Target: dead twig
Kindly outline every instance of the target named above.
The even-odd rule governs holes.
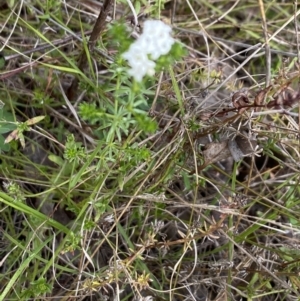
[[[111,0],[105,0],[102,8],[97,19],[91,34],[88,44],[88,48],[91,54],[93,52],[97,41],[100,35],[104,28],[104,25],[109,12],[112,6],[113,1]],[[75,77],[73,81],[66,94],[69,100],[71,101],[73,100],[77,90],[79,81],[77,77]],[[85,69],[87,60],[87,55],[85,49],[83,49],[78,62],[78,67],[82,72]]]

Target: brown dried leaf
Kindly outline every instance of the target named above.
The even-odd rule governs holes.
[[[245,106],[249,104],[249,99],[247,93],[247,91],[242,90],[233,94],[232,99],[233,106],[238,109]]]
[[[204,112],[199,114],[199,119],[203,121],[207,121],[208,120],[212,117],[212,113],[208,113]]]
[[[274,100],[270,101],[267,105],[268,108],[274,108],[279,109],[283,107],[288,107],[292,108],[295,103],[299,102],[300,98],[300,93],[299,91],[295,91],[290,89],[287,89],[283,91],[274,98]]]
[[[226,141],[222,141],[224,142],[216,143],[214,142],[206,144],[205,146],[205,150],[203,151],[204,163],[206,165],[216,162],[220,161],[229,157],[231,157],[231,155],[230,151],[228,147],[228,142]]]
[[[13,140],[15,140],[19,139],[19,129],[16,129],[10,133],[7,137],[4,142],[6,144],[12,141]]]
[[[271,90],[272,86],[271,85],[267,87],[256,94],[254,101],[254,105],[260,106],[264,104],[265,99],[268,92]]]

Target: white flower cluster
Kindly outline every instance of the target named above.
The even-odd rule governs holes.
[[[130,46],[129,50],[122,55],[128,62],[131,68],[129,69],[128,73],[135,78],[136,81],[141,81],[146,74],[152,76],[154,75],[155,71],[154,69],[156,65],[154,61],[158,59],[162,55],[167,54],[170,50],[175,41],[171,35],[172,28],[161,21],[157,20],[147,20],[144,24],[143,34]]]

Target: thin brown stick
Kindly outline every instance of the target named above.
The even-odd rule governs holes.
[[[270,85],[271,77],[271,55],[269,42],[267,29],[267,25],[265,13],[264,5],[262,0],[258,0],[259,5],[261,13],[262,20],[262,24],[265,42],[265,49],[266,67],[266,80],[265,87],[267,87]]]
[[[104,2],[101,10],[92,31],[88,44],[88,48],[91,54],[93,52],[97,41],[101,33],[104,29],[105,22],[112,5],[113,1],[114,0],[104,0]],[[72,101],[75,97],[79,82],[78,77],[75,77],[73,81],[66,94],[69,100]],[[87,55],[85,49],[83,49],[80,56],[78,63],[78,67],[82,72],[85,69],[87,61]]]

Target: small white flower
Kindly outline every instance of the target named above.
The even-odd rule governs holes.
[[[143,33],[145,35],[153,36],[157,36],[160,34],[164,33],[168,35],[170,35],[172,30],[170,26],[167,25],[163,22],[159,20],[148,20],[144,22],[144,26]]]
[[[143,77],[147,74],[151,76],[153,76],[155,72],[155,62],[149,59],[147,54],[143,51],[137,51],[137,49],[136,48],[134,52],[132,49],[124,54],[123,53],[123,57],[128,60],[128,62],[131,67],[128,71],[128,74],[132,76],[137,80],[135,81],[141,81]]]
[[[132,66],[132,68],[128,70],[128,74],[132,76],[137,80],[135,81],[141,81],[143,77],[147,74],[147,75],[152,76],[155,74],[155,64],[153,61],[149,60],[145,60],[145,61],[137,63],[136,64]]]
[[[151,54],[155,51],[157,44],[155,40],[152,36],[142,35],[141,35],[137,41],[135,43],[139,45],[142,50],[147,54]]]
[[[123,58],[125,58],[128,62],[130,66],[134,66],[134,65],[142,63],[147,60],[148,60],[148,58],[147,54],[143,48],[141,48],[139,44],[133,43],[130,47],[128,51],[122,54]]]
[[[128,72],[128,74],[134,77],[137,81],[141,81],[145,75],[153,76],[155,72],[155,62],[152,60],[156,60],[162,55],[167,54],[170,50],[175,41],[170,35],[172,30],[170,26],[167,25],[161,21],[157,20],[149,20],[144,23],[144,30],[142,35],[130,46],[129,50],[122,55],[128,62],[131,68]]]
[[[156,46],[154,51],[151,54],[151,59],[152,57],[155,61],[156,60],[162,55],[166,55],[171,50],[172,46],[173,45],[175,41],[171,38],[163,40],[159,40]]]

